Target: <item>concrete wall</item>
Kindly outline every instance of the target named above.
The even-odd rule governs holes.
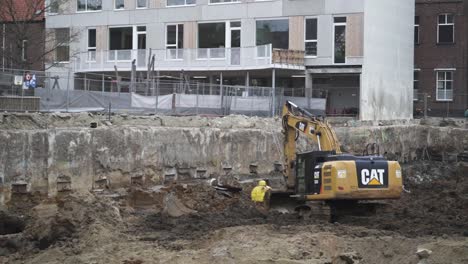
[[[161,183],[166,172],[170,172],[174,168],[189,168],[194,176],[196,168],[207,168],[209,174],[219,175],[223,173],[223,166],[228,165],[232,166],[234,171],[245,174],[249,173],[249,164],[256,161],[263,172],[271,171],[275,160],[279,160],[279,155],[272,132],[256,130],[229,130],[204,128],[144,127],[116,127],[99,129],[61,129],[18,131],[0,131],[0,142],[3,147],[0,153],[0,176],[6,184],[20,180],[28,182],[32,191],[55,193],[57,176],[68,176],[72,177],[72,188],[76,190],[90,190],[95,180],[102,176],[106,176],[114,187],[129,184],[132,176],[144,175],[148,180]],[[274,136],[280,136],[277,131]]]
[[[281,158],[282,144],[281,124],[279,120],[233,118],[235,119],[172,118],[120,119],[114,116],[114,123],[137,124],[146,124],[129,126],[121,125],[106,126],[100,123],[99,117],[91,118],[81,115],[74,117],[67,115],[55,119],[10,117],[13,121],[4,123],[9,129],[0,128],[0,180],[8,189],[12,182],[27,181],[31,190],[55,195],[57,176],[71,176],[72,188],[79,191],[88,191],[92,189],[95,180],[105,176],[111,182],[111,187],[129,186],[131,177],[144,175],[148,181],[161,184],[166,173],[178,169],[189,171],[193,177],[197,168],[205,168],[212,176],[222,175],[224,165],[232,166],[235,175],[249,174],[249,165],[253,162],[257,163],[260,174],[272,173],[274,162]],[[339,127],[335,129],[342,144],[348,152],[362,154],[366,144],[376,142],[381,146],[381,153],[387,152],[388,157],[403,162],[421,159],[429,152],[432,157],[439,156],[446,160],[453,158],[468,148],[468,134],[466,129],[403,124],[399,125],[375,127],[360,126],[352,127]],[[59,121],[68,125],[83,124],[78,127],[61,127],[46,129],[13,129],[27,126],[28,122],[33,126],[55,127]],[[93,120],[99,122],[99,128],[92,129],[82,126]]]
[[[394,0],[390,1],[378,0],[365,0],[364,24],[364,61],[361,88],[361,120],[377,120],[408,119],[412,118],[413,94],[413,58],[414,46],[413,42],[415,5],[414,0]]]

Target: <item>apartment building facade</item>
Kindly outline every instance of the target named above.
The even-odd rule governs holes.
[[[315,90],[325,90],[328,95],[327,109],[329,114],[358,114],[362,120],[405,119],[412,117],[413,53],[413,34],[414,0],[177,0],[73,0],[67,5],[47,15],[46,29],[66,36],[79,32],[80,39],[57,51],[54,60],[69,66],[49,69],[55,72],[70,69],[76,78],[91,78],[96,73],[105,73],[111,76],[116,67],[120,74],[129,78],[133,60],[138,73],[146,72],[152,54],[155,59],[154,68],[162,76],[180,76],[181,72],[193,80],[234,85],[286,87],[291,95],[309,97],[313,96]]]
[[[468,108],[468,59],[467,55],[468,49],[468,0],[455,0],[451,1],[441,0],[416,0],[415,23],[415,68],[414,73],[415,111],[422,115],[425,110],[427,115],[450,116],[463,116],[464,110]]]

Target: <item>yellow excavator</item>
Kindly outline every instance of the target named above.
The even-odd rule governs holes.
[[[350,207],[360,200],[372,200],[399,199],[403,188],[402,181],[402,171],[398,161],[389,161],[375,152],[376,145],[370,145],[375,150],[371,155],[357,156],[342,153],[340,144],[334,131],[327,121],[315,116],[287,100],[283,108],[282,119],[285,136],[284,151],[285,161],[283,171],[289,193],[300,201],[324,201],[329,204],[333,214],[340,207]],[[296,142],[301,134],[314,141],[318,144],[318,150],[304,153],[297,153]],[[369,144],[366,149],[369,151]]]

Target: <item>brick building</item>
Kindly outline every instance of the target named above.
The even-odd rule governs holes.
[[[45,8],[43,0],[2,0],[0,7],[0,37],[1,41],[0,52],[0,71],[6,71],[12,69],[44,70],[44,58],[45,28]]]
[[[468,0],[416,0],[415,23],[415,62],[414,83],[415,95],[414,99],[415,115],[425,114],[423,109],[427,109],[427,114],[433,116],[462,116],[464,111],[468,106],[468,88],[467,69],[468,59],[467,55],[468,49],[468,15]]]

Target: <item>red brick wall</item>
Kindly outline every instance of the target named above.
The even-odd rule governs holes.
[[[428,94],[431,96],[428,100],[428,106],[431,110],[430,114],[437,114],[444,115],[447,109],[447,103],[436,101],[436,73],[433,69],[442,68],[456,68],[454,75],[454,99],[449,106],[449,111],[454,113],[457,111],[461,111],[468,106],[468,91],[467,66],[468,62],[467,27],[467,0],[416,0],[416,14],[419,18],[420,43],[415,45],[415,68],[421,69],[419,73],[419,92]],[[454,14],[455,26],[455,44],[437,44],[437,29],[438,15],[444,13],[450,13]],[[422,102],[417,102],[414,107],[422,108]]]
[[[45,22],[36,22],[28,24],[24,27],[28,27],[28,29],[20,32],[27,32],[26,36],[22,37],[18,36],[13,28],[14,26],[10,24],[2,24],[0,22],[0,69],[4,67],[6,68],[36,70],[44,70],[44,61],[43,54],[44,56],[45,28]],[[22,47],[20,38],[28,39],[27,60],[25,61],[21,61]],[[2,45],[3,37],[5,40],[5,48],[3,49]],[[5,33],[4,30],[4,25],[5,25]]]

